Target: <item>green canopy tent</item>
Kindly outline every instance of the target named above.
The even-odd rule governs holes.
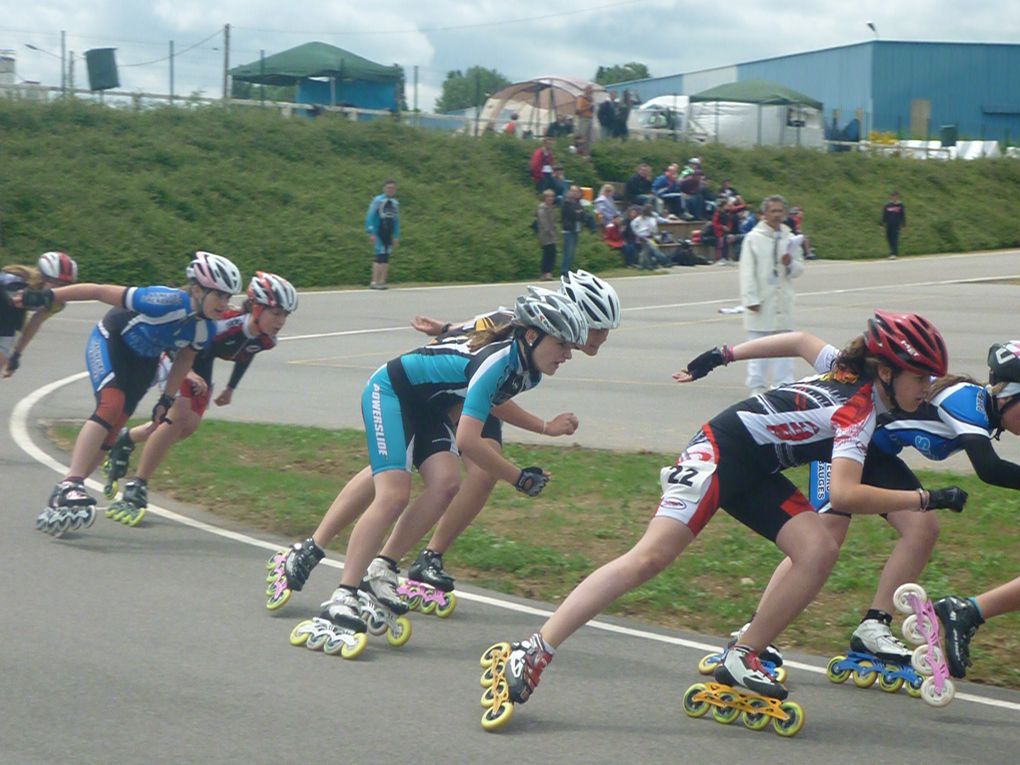
[[[796,129],[796,144],[821,145],[824,135],[822,123],[822,103],[811,97],[777,83],[763,80],[745,80],[717,86],[690,96],[690,120],[700,127],[701,131],[721,142],[739,145],[786,144],[786,128]],[[749,129],[750,119],[753,114],[756,127],[754,141]]]
[[[310,42],[231,69],[230,74],[234,80],[264,85],[297,86],[296,102],[336,105],[340,103],[367,109],[391,109],[397,106],[397,88],[403,80],[403,70],[398,66],[384,66],[342,49],[322,42]]]

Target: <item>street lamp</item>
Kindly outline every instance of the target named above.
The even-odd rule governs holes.
[[[66,93],[66,79],[67,67],[65,61],[65,32],[62,30],[60,34],[61,38],[61,52],[59,56],[56,54],[30,43],[25,43],[25,46],[30,49],[59,59],[61,63],[61,90],[62,94]]]

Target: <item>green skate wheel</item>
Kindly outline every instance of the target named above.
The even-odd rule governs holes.
[[[105,485],[103,491],[104,496],[106,499],[113,500],[117,495],[119,488],[119,484],[117,480],[113,480],[113,481]]]
[[[874,664],[868,660],[859,660],[860,669],[852,671],[852,680],[855,685],[860,688],[869,688],[876,682],[878,672],[874,671]]]
[[[896,676],[891,673],[883,673],[878,679],[878,686],[882,691],[890,693],[897,693],[904,684],[904,678]]]
[[[770,706],[765,700],[752,698],[748,701],[748,705],[758,712],[745,711],[741,713],[741,720],[744,726],[750,730],[759,731],[768,726],[771,718],[766,712]]]
[[[739,716],[742,712],[735,706],[713,706],[712,713],[714,719],[721,724],[728,725],[733,723]],[[736,704],[737,698],[734,694],[727,692],[723,692],[719,694],[720,700],[727,704]]]
[[[457,603],[457,598],[452,592],[446,593],[447,602],[445,606],[437,604],[435,611],[436,616],[443,619],[447,618],[454,613]]]
[[[412,630],[410,621],[404,616],[400,616],[395,621],[395,625],[387,629],[386,634],[387,643],[394,647],[400,647],[406,644],[410,638]]]
[[[708,711],[711,705],[705,700],[703,694],[706,689],[705,685],[701,683],[696,683],[688,688],[683,697],[682,703],[684,712],[690,717],[697,718],[704,716]]]
[[[121,519],[121,522],[125,525],[131,527],[136,527],[142,520],[146,513],[146,509],[145,507],[127,511]]]
[[[773,729],[778,735],[786,737],[791,737],[797,734],[803,728],[805,720],[804,713],[802,707],[795,702],[789,701],[784,701],[781,705],[780,709],[788,715],[786,720],[773,719]]]
[[[428,615],[433,613],[436,609],[437,603],[433,600],[429,600],[427,601],[423,600],[421,604],[419,609],[422,614]]]
[[[828,678],[831,682],[839,684],[843,683],[851,676],[851,671],[846,669],[837,670],[836,667],[848,657],[840,655],[834,657],[829,661],[826,672]]]

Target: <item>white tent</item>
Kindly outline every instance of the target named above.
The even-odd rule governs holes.
[[[604,87],[585,80],[554,76],[546,76],[512,84],[488,98],[482,109],[480,120],[483,131],[491,128],[500,131],[509,120],[511,113],[518,114],[519,130],[529,129],[536,135],[543,135],[547,127],[560,116],[574,116],[576,99],[589,84],[593,89],[593,99],[596,105],[608,97]]]
[[[824,144],[824,127],[821,103],[807,96],[777,84],[764,81],[742,81],[719,86],[691,96],[688,112],[688,131],[692,140],[715,141],[733,146],[778,145],[791,145],[821,148]]]

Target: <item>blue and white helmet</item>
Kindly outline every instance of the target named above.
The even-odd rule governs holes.
[[[621,324],[621,310],[619,298],[614,288],[605,281],[584,270],[569,272],[561,278],[560,292],[570,298],[583,312],[591,329],[617,329]]]
[[[520,326],[537,328],[546,334],[568,343],[581,346],[587,342],[588,322],[581,310],[575,302],[561,293],[539,287],[529,286],[528,293],[519,297],[514,308],[514,322]]]

